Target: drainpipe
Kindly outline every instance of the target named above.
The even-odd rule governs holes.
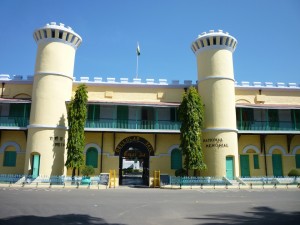
[[[102,168],[103,162],[103,142],[104,138],[103,140],[104,133],[102,131],[101,140],[101,145],[100,160],[100,173],[102,173],[102,172],[103,166]]]

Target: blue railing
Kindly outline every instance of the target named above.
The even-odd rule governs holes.
[[[237,121],[237,126],[238,130],[242,130],[261,131],[300,131],[300,122],[284,121],[273,122],[267,121]]]
[[[27,127],[29,124],[29,118],[19,117],[2,117],[4,116],[0,117],[0,126],[11,127]]]
[[[107,119],[102,119],[98,120],[88,120],[87,119],[85,128],[100,128],[121,129],[134,129],[132,130],[141,129],[146,129],[155,130],[153,129],[162,130],[179,130],[182,123],[178,122],[166,121],[159,121],[139,120],[127,120]]]

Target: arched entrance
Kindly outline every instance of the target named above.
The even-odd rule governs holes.
[[[153,147],[147,140],[141,137],[137,136],[131,136],[122,140],[118,145],[115,152],[115,155],[119,155],[119,185],[144,185],[149,186],[149,158],[154,155]]]

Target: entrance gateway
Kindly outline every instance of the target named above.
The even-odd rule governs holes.
[[[114,154],[119,156],[119,185],[142,185],[149,186],[149,162],[150,156],[154,156],[154,151],[152,145],[145,139],[141,137],[137,136],[131,136],[122,140],[117,146]]]

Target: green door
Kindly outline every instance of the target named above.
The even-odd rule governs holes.
[[[33,155],[32,158],[32,177],[35,178],[39,176],[39,172],[40,156],[38,155]]]
[[[122,106],[118,105],[117,108],[117,127],[120,128],[128,128],[128,112],[129,114],[128,106]]]
[[[234,177],[234,172],[233,157],[231,156],[227,156],[226,159],[226,177],[230,180],[232,180]]]
[[[282,167],[282,159],[281,154],[273,154],[272,157],[273,174],[273,176],[277,177],[281,177],[283,176]]]
[[[240,163],[241,173],[241,177],[250,177],[249,159],[249,155],[240,155]]]

